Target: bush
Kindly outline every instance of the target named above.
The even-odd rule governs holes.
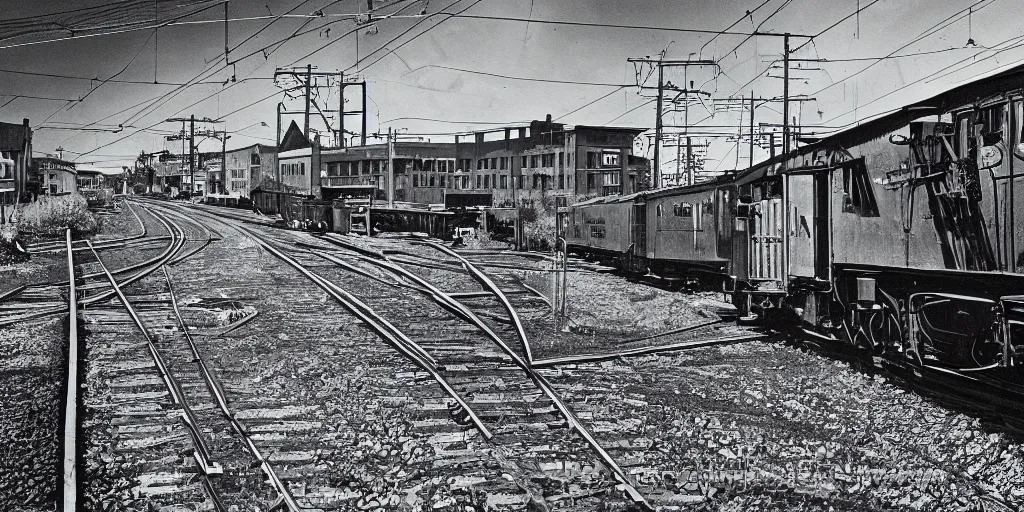
[[[56,237],[63,236],[65,229],[70,228],[73,236],[79,237],[97,232],[98,226],[97,220],[88,210],[86,198],[78,194],[58,196],[41,196],[38,200],[23,207],[17,214],[17,226],[20,231],[43,237]]]
[[[23,249],[16,224],[10,223],[8,224],[0,225],[0,266],[16,263],[26,260],[28,255]]]
[[[546,251],[553,249],[555,245],[556,223],[556,214],[553,206],[549,209],[546,204],[539,209],[533,206],[521,206],[520,210],[525,246],[525,250]]]

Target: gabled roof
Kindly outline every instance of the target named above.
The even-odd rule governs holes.
[[[278,149],[279,152],[285,152],[298,149],[310,148],[312,145],[308,138],[307,138],[294,120],[290,124]]]

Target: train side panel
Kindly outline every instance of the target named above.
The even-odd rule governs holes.
[[[599,202],[571,206],[568,225],[566,227],[566,242],[574,252],[586,252],[609,257],[622,257],[630,250],[633,243],[632,237],[631,220],[633,202],[626,200]]]
[[[718,204],[722,200],[714,188],[707,187],[702,189],[681,189],[674,193],[651,194],[646,198],[647,226],[647,250],[646,255],[652,270],[656,273],[670,275],[679,275],[709,273],[726,275],[730,269],[730,254],[720,254],[719,239],[729,240],[732,236],[724,230],[732,227],[719,224],[723,221],[718,216],[721,210]]]

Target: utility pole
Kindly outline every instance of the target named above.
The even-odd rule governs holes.
[[[395,176],[394,167],[394,156],[393,135],[392,130],[389,126],[387,138],[388,167],[387,178],[387,201],[389,209],[394,209],[394,204],[395,187],[394,180]],[[369,226],[366,227],[369,231]]]
[[[189,123],[188,135],[185,134],[184,124],[180,134],[165,137],[166,140],[183,140],[188,139],[189,143],[189,172],[191,181],[190,186],[190,196],[196,191],[195,172],[196,163],[195,156],[196,147],[195,140],[195,123],[221,123],[221,120],[213,120],[206,117],[200,119],[196,119],[194,113],[188,118],[171,118],[166,120],[166,122],[176,122]]]
[[[652,175],[654,183],[654,188],[660,187],[662,176],[660,162],[660,146],[664,128],[662,119],[663,111],[664,90],[666,89],[664,82],[664,67],[714,66],[718,66],[717,62],[712,60],[673,60],[641,58],[631,58],[626,61],[633,63],[639,63],[652,64],[658,66],[657,107],[655,132],[654,162]],[[692,92],[685,87],[686,78],[684,76],[684,86],[682,90],[676,87],[668,89],[678,91],[687,95]],[[639,84],[641,89],[645,88],[643,84]]]
[[[194,114],[190,116],[190,135],[189,140],[190,156],[189,161],[191,177],[190,186],[190,203],[195,190],[195,140],[194,142],[195,135],[195,118]]]
[[[749,133],[750,140],[749,147],[749,154],[748,167],[752,167],[753,165],[754,132],[754,114],[755,110],[754,97],[753,91],[751,91],[750,106]]]
[[[686,159],[687,181],[687,185],[694,185],[695,175],[694,168],[692,164],[692,146],[691,137],[687,135],[686,140]]]
[[[664,87],[663,80],[663,67],[659,61],[658,68],[657,103],[656,126],[654,153],[653,157],[654,161],[653,172],[653,188],[657,189],[661,187],[662,183],[660,160],[660,150],[663,128],[662,114],[663,106],[663,91]]]
[[[783,135],[782,133],[783,143],[782,154],[785,155],[789,152],[789,73],[790,65],[789,61],[790,55],[790,35],[788,32],[784,34],[784,51],[783,55],[784,67],[783,102]],[[785,168],[785,163],[782,167]]]
[[[275,78],[282,75],[292,76],[300,84],[288,90],[297,89],[301,87],[304,91],[304,109],[296,112],[284,110],[283,102],[278,105],[278,133],[280,134],[281,114],[302,114],[304,121],[304,135],[309,139],[312,108],[316,109],[328,130],[337,134],[338,147],[345,147],[344,137],[346,133],[350,133],[345,128],[345,116],[360,115],[362,131],[361,135],[362,145],[366,145],[366,117],[367,113],[366,102],[366,81],[346,81],[344,73],[338,72],[325,72],[313,71],[312,65],[308,65],[304,68],[278,68],[274,74]],[[340,90],[338,111],[328,109],[330,105],[317,105],[313,96],[314,88],[318,91],[325,85],[314,85],[311,81],[315,78],[327,78],[327,88],[333,87],[330,82],[331,77],[338,77]],[[362,107],[358,110],[345,111],[345,88],[355,86],[360,87],[362,91]],[[327,114],[338,112],[338,126],[336,130],[332,125],[333,121],[328,119]],[[350,80],[356,75],[349,75]]]

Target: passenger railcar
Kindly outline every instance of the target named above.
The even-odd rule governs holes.
[[[810,144],[730,177],[701,185],[653,191],[621,199],[594,200],[567,208],[569,218],[601,218],[604,224],[620,227],[623,238],[603,248],[620,252],[618,260],[631,262],[632,268],[662,275],[704,275],[730,293],[746,319],[784,324],[923,367],[949,371],[986,370],[1016,384],[1023,384],[1017,365],[1024,349],[1024,198],[1024,65],[959,87]],[[646,215],[642,233],[634,220]],[[622,215],[625,220],[613,221],[609,215]]]

